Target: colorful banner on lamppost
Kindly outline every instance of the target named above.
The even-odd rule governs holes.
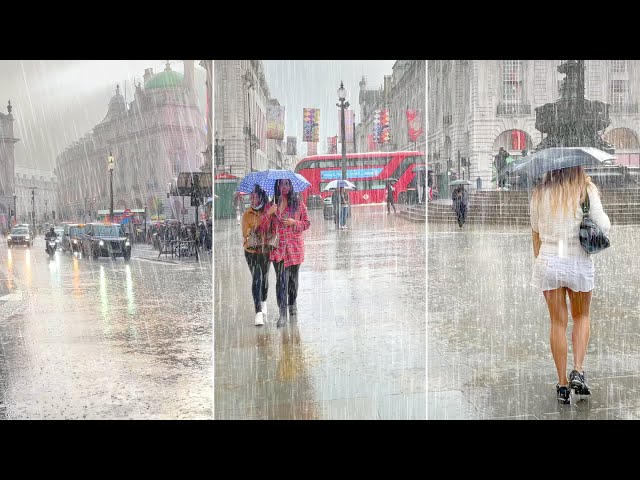
[[[330,154],[337,154],[337,148],[338,138],[337,136],[333,136],[331,137],[327,137],[327,153]]]
[[[287,145],[286,147],[287,155],[297,155],[296,145],[297,141],[297,137],[293,136],[288,136],[287,139]]]
[[[284,127],[285,107],[276,105],[267,105],[267,138],[271,139],[282,140],[284,139]]]
[[[421,115],[419,110],[411,109],[407,109],[406,112],[408,127],[408,135],[411,142],[416,142],[418,138],[422,135],[423,131]]]
[[[317,142],[308,142],[307,145],[307,154],[308,156],[313,155],[317,155]]]
[[[355,115],[355,111],[351,110],[345,110],[345,135],[347,140],[347,144],[353,143],[354,133]],[[341,113],[339,111],[338,120],[338,142],[342,144]]]
[[[390,139],[389,114],[389,109],[382,109],[374,111],[374,115],[373,134],[375,143],[382,144],[388,143]]]
[[[319,141],[320,113],[320,109],[310,108],[303,108],[303,142],[312,142],[316,143]]]

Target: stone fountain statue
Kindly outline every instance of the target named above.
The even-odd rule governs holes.
[[[557,101],[536,108],[536,129],[547,135],[536,148],[536,150],[552,147],[594,147],[613,154],[614,147],[602,139],[601,134],[610,123],[608,112],[609,105],[600,101],[586,100],[584,94],[584,60],[567,60],[558,67],[558,72],[567,74],[561,85],[561,98]]]

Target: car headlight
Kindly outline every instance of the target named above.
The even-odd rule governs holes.
[[[73,244],[77,244],[77,240],[75,238],[73,241]]]
[[[99,242],[99,246],[104,246],[104,243],[101,239]]]

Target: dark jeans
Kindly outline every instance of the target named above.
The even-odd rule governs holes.
[[[396,212],[396,208],[394,202],[392,198],[388,198],[387,201],[387,207],[388,213],[390,213],[391,207],[392,205],[393,207],[394,213]]]
[[[285,268],[283,260],[280,262],[274,262],[274,266],[276,274],[276,291],[278,307],[281,308],[289,306],[296,305],[297,294],[298,290],[298,276],[300,265],[292,265]]]
[[[256,313],[261,312],[262,308],[260,303],[267,300],[268,285],[269,261],[269,253],[250,253],[245,250],[245,257],[250,270],[252,274],[252,294]]]

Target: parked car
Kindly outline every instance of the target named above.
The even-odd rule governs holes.
[[[17,245],[22,245],[28,248],[32,247],[33,241],[33,237],[29,229],[23,226],[14,226],[11,231],[7,238],[7,242],[9,249]]]
[[[81,248],[83,256],[89,256],[95,259],[102,257],[108,257],[115,258],[119,256],[123,257],[127,262],[130,258],[131,254],[131,243],[122,226],[118,224],[89,223],[85,225]]]

